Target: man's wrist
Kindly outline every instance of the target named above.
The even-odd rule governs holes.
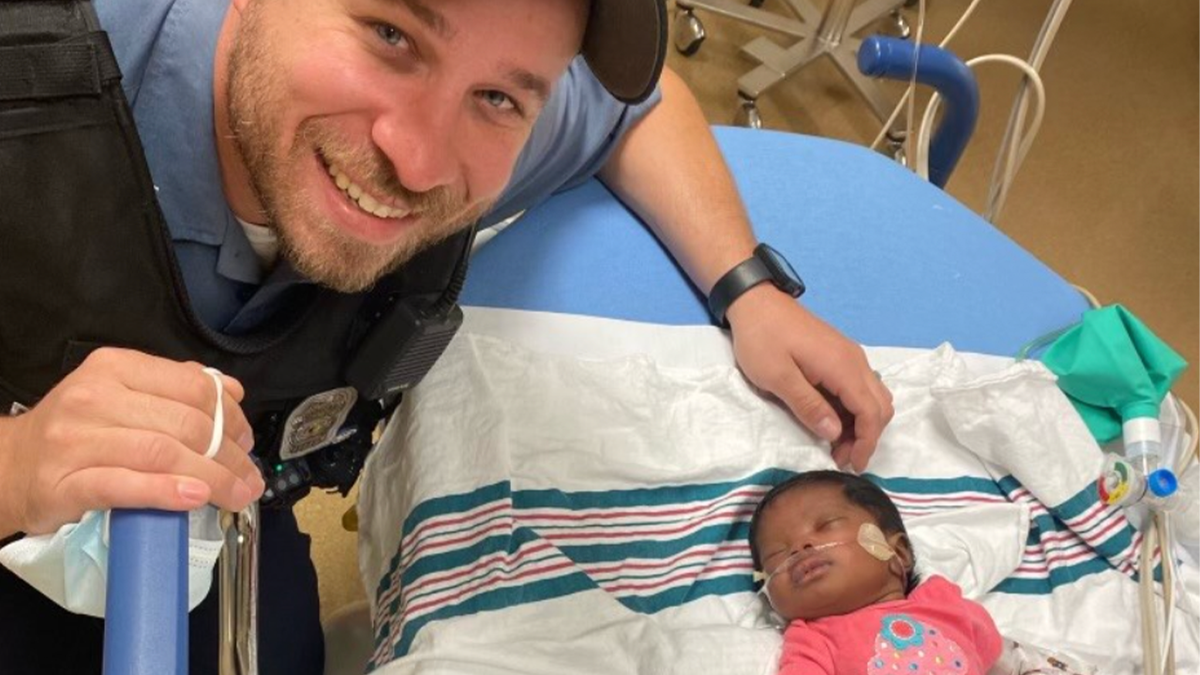
[[[729,307],[726,313],[726,321],[730,327],[737,325],[744,317],[755,314],[761,309],[781,300],[793,303],[791,296],[770,283],[761,283],[750,289],[737,298]]]
[[[751,256],[735,265],[715,282],[709,293],[707,302],[709,310],[717,324],[728,328],[731,324],[728,315],[730,308],[746,294],[763,286],[769,286],[786,295],[796,298],[803,294],[806,286],[783,255],[767,244],[758,244]]]
[[[11,441],[14,431],[15,419],[0,414],[0,547],[24,536],[21,531],[21,524],[14,507],[13,501],[16,490],[15,486],[7,484],[15,474],[11,468],[13,447]]]

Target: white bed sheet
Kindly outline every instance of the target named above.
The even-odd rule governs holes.
[[[745,530],[752,508],[765,489],[793,471],[832,467],[827,446],[801,428],[781,407],[760,397],[736,371],[726,335],[713,328],[665,326],[511,310],[468,308],[466,324],[443,359],[407,401],[369,462],[360,497],[360,572],[373,604],[376,644],[372,665],[387,673],[770,673],[775,667],[780,635],[753,588]],[[955,352],[946,346],[934,351],[868,347],[868,355],[895,395],[897,412],[867,473],[895,499],[913,536],[921,572],[945,574],[988,608],[1006,636],[1094,661],[1107,673],[1133,673],[1141,660],[1132,555],[1140,537],[1120,513],[1097,504],[1090,487],[1101,461],[1101,453],[1041,365]],[[1192,611],[1178,622],[1181,673],[1197,671],[1195,570],[1187,569]]]

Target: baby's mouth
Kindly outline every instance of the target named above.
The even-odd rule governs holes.
[[[799,560],[791,569],[790,576],[793,583],[799,585],[811,580],[822,573],[827,569],[832,566],[832,562],[824,556],[819,555],[816,555]]]

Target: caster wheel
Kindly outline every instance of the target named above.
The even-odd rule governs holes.
[[[675,48],[682,56],[693,56],[699,49],[706,37],[706,32],[700,19],[690,10],[682,10],[677,14],[675,23],[673,40]]]
[[[905,144],[906,132],[902,130],[887,133],[885,140],[887,151],[897,163],[908,168],[909,164],[905,149]]]
[[[755,101],[747,99],[742,99],[735,117],[735,125],[753,129],[762,129],[762,118]]]
[[[898,36],[902,39],[909,39],[912,33],[910,25],[903,14],[899,9],[891,11],[891,18],[892,18],[896,28]]]

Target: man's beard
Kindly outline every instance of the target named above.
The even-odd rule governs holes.
[[[318,118],[303,121],[285,156],[275,148],[272,131],[278,129],[288,100],[280,84],[281,70],[274,61],[267,30],[261,24],[260,3],[250,3],[242,19],[229,60],[228,111],[233,137],[269,223],[280,239],[282,255],[305,277],[341,292],[359,292],[424,250],[470,224],[490,208],[490,203],[468,208],[463,198],[444,186],[416,194],[402,186],[388,158],[372,144],[352,144],[335,132],[333,126]],[[300,187],[306,163],[313,162],[317,152],[324,162],[354,177],[364,191],[387,202],[395,201],[408,207],[418,219],[397,242],[387,245],[374,245],[355,239],[324,217],[316,205],[317,195],[306,194]]]

